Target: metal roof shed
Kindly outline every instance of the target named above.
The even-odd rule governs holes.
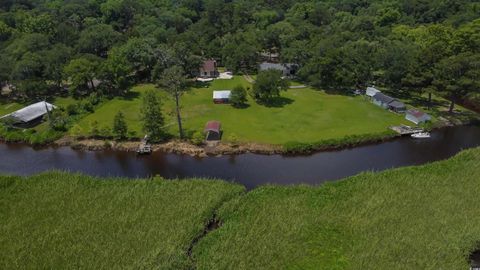
[[[11,118],[18,123],[28,123],[41,117],[54,109],[57,107],[49,103],[43,101],[31,105],[4,116],[1,118]]]
[[[384,94],[379,92],[380,93],[375,94],[375,95],[373,98],[373,103],[386,109],[389,108],[388,105],[389,104],[393,101],[395,100],[395,99],[389,96],[385,95]]]
[[[214,103],[228,103],[230,99],[231,93],[231,91],[229,90],[221,90],[219,91],[213,91],[213,99]]]
[[[409,110],[408,110],[406,114],[405,119],[410,121],[418,125],[418,124],[429,121],[431,120],[431,116],[419,110],[413,109]]]
[[[402,113],[406,111],[406,107],[404,103],[403,103],[399,101],[395,100],[388,104],[390,110],[394,111],[398,113]]]

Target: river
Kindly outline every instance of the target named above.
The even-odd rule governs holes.
[[[448,158],[465,149],[480,146],[480,126],[460,126],[433,131],[431,139],[415,139],[404,137],[378,144],[368,145],[338,151],[322,152],[307,156],[294,156],[245,154],[233,156],[198,158],[185,155],[171,154],[157,152],[149,156],[138,157],[135,153],[112,151],[91,152],[74,150],[68,147],[35,149],[21,144],[0,144],[0,173],[7,174],[28,175],[54,169],[83,173],[98,176],[119,176],[133,178],[159,175],[168,178],[181,178],[198,177],[215,178],[234,181],[244,185],[250,189],[267,183],[280,184],[317,184],[354,175],[364,171],[378,171],[398,167],[423,164]]]

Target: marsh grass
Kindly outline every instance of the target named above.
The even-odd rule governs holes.
[[[468,254],[477,247],[480,240],[480,212],[478,200],[480,192],[480,149],[466,151],[449,160],[422,166],[397,169],[379,173],[364,173],[345,180],[316,187],[299,186],[295,187],[266,186],[255,190],[226,204],[219,212],[219,217],[223,222],[223,226],[203,239],[194,250],[199,269],[408,269],[469,269]]]
[[[85,176],[54,172],[34,176],[27,179],[16,177],[0,177],[0,259],[0,269],[7,269],[184,269],[190,267],[191,263],[186,253],[192,239],[203,230],[204,225],[212,215],[215,208],[224,201],[243,191],[242,187],[224,182],[199,180],[188,181],[97,179]]]

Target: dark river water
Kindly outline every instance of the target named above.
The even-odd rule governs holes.
[[[183,155],[160,153],[155,153],[150,156],[137,157],[135,153],[108,151],[99,152],[77,151],[68,147],[37,149],[22,145],[14,144],[0,144],[0,173],[9,174],[28,175],[52,169],[65,170],[99,176],[146,177],[154,175],[159,175],[168,178],[178,178],[199,177],[216,178],[235,181],[244,185],[249,189],[266,183],[285,184],[319,184],[329,180],[334,180],[357,174],[363,171],[378,171],[401,166],[416,165],[449,158],[463,149],[480,146],[480,126],[462,126],[433,131],[431,139],[413,139],[409,137],[405,137],[379,144],[369,145],[339,151],[323,152],[307,156],[285,156],[277,155],[271,156],[251,154],[245,154],[234,156],[199,158]]]

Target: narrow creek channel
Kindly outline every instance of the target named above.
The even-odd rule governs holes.
[[[309,184],[317,184],[357,174],[363,171],[378,171],[398,167],[423,164],[448,158],[465,149],[480,146],[480,126],[460,126],[434,131],[430,139],[413,139],[409,137],[405,137],[382,143],[357,147],[340,151],[322,152],[307,156],[294,156],[245,154],[233,156],[198,158],[185,155],[171,154],[157,152],[149,156],[137,157],[135,153],[112,151],[93,152],[73,150],[67,147],[35,149],[28,146],[16,144],[0,144],[0,173],[7,174],[28,175],[54,169],[83,173],[98,176],[145,177],[159,175],[168,178],[180,178],[199,177],[216,178],[235,181],[251,189],[259,185],[270,183],[285,185],[302,183]]]

